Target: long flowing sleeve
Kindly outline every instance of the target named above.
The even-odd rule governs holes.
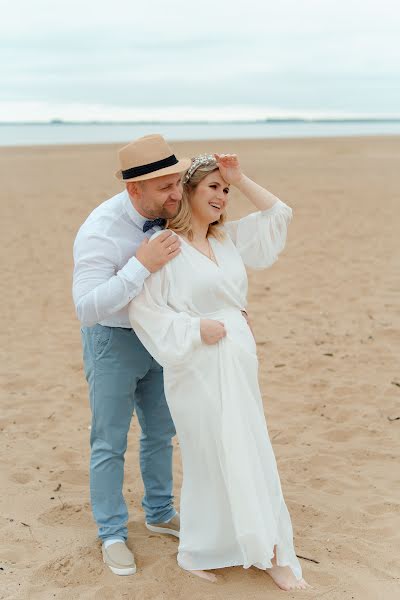
[[[238,250],[246,266],[259,270],[271,266],[277,259],[279,254],[283,249],[286,243],[287,229],[292,217],[292,209],[279,199],[271,208],[263,211],[254,212],[239,220],[227,222],[225,228]]]
[[[202,344],[200,329],[200,318],[192,316],[184,312],[177,312],[168,305],[169,275],[171,266],[168,262],[164,267],[147,278],[140,294],[133,299],[129,306],[129,317],[132,327],[143,344],[149,352],[162,367],[175,366],[185,363],[190,357],[193,350]]]

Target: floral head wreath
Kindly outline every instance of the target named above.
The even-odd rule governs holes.
[[[215,165],[216,169],[218,164],[216,158],[211,154],[203,154],[192,158],[192,163],[185,175],[183,179],[183,184],[186,184],[190,179],[194,173],[199,167]]]

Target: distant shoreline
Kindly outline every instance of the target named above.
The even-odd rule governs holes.
[[[11,123],[0,123],[0,147],[21,146],[37,146],[50,145],[126,143],[130,140],[146,135],[151,131],[156,131],[171,141],[215,140],[228,139],[255,139],[329,137],[377,135],[400,135],[400,119],[364,118],[352,119],[348,118],[336,119],[324,117],[314,119],[292,118],[274,118],[255,121],[248,120],[236,121],[174,121],[168,122],[160,120],[135,122],[129,121],[92,121],[84,122],[55,120],[43,122]]]
[[[0,121],[0,126],[33,126],[56,125],[86,126],[91,125],[95,126],[104,125],[110,126],[121,125],[240,125],[267,124],[271,123],[282,124],[300,123],[309,124],[317,123],[324,124],[335,123],[339,124],[376,123],[400,123],[400,117],[392,118],[349,117],[301,118],[284,118],[274,117],[274,118],[238,120],[155,120],[119,121],[92,120],[88,121],[72,121],[57,119],[46,121]]]

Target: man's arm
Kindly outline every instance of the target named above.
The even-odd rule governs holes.
[[[123,268],[117,271],[116,266],[119,262],[119,250],[117,246],[111,239],[94,234],[78,237],[74,245],[74,258],[75,262],[73,278],[73,297],[78,318],[83,326],[91,326],[103,320],[118,311],[129,303],[141,290],[145,279],[150,273],[146,267],[135,257],[130,258]]]
[[[180,253],[180,239],[169,231],[165,231],[149,242],[146,237],[134,256],[118,271],[116,265],[120,263],[119,249],[116,243],[111,239],[98,234],[78,234],[74,246],[74,259],[75,263],[73,279],[73,295],[77,316],[83,326],[91,326],[105,319],[121,309],[140,293],[145,279],[151,272],[155,272]]]

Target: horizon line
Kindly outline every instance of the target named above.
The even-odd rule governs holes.
[[[152,119],[132,120],[74,120],[54,119],[39,121],[0,121],[0,126],[33,125],[140,125],[203,125],[205,124],[210,125],[215,124],[219,125],[281,123],[387,123],[400,122],[400,116],[388,117],[359,117],[355,116],[343,117],[275,117],[259,119],[234,119],[230,120],[222,119],[211,120],[207,119],[169,120]]]

